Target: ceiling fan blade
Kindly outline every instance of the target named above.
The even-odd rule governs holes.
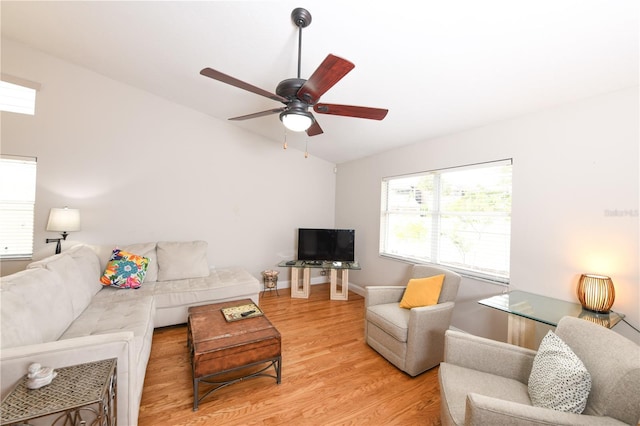
[[[350,117],[380,120],[384,119],[388,112],[387,109],[365,107],[334,104],[317,104],[313,106],[314,111],[318,113],[336,115]]]
[[[311,76],[297,92],[297,98],[309,104],[313,104],[317,102],[320,97],[356,66],[351,62],[336,56],[329,54]]]
[[[273,93],[267,91],[242,81],[218,71],[210,68],[205,68],[200,71],[200,74],[219,81],[248,91],[271,99],[277,101],[285,103],[289,101],[288,99]]]
[[[318,135],[323,133],[323,131],[318,122],[314,116],[314,122],[306,131],[307,135],[309,136],[313,136]]]
[[[274,114],[279,113],[285,110],[287,108],[283,107],[281,108],[277,108],[251,114],[236,117],[230,118],[228,119],[234,121],[238,121],[261,117]]]

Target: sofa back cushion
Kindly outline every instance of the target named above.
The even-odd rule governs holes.
[[[72,304],[63,283],[58,275],[44,268],[32,268],[2,278],[0,284],[0,348],[8,348],[58,340],[74,319]]]
[[[207,252],[208,244],[204,241],[192,241],[188,242],[157,242],[158,277],[157,281],[166,281],[204,277],[209,276],[210,272],[207,257]]]
[[[155,241],[150,243],[143,243],[127,245],[121,248],[126,251],[149,259],[149,261],[145,278],[144,282],[153,282],[158,280],[158,265],[156,249],[156,245]]]
[[[636,424],[640,416],[640,406],[638,398],[640,394],[640,346],[614,331],[589,321],[582,319],[570,317],[565,317],[559,322],[556,333],[573,351],[584,364],[591,377],[592,384],[584,414],[599,416],[610,416],[628,424]]]
[[[144,282],[150,282],[157,281],[158,267],[157,261],[156,246],[156,242],[150,242],[148,243],[141,243],[126,245],[101,245],[89,246],[97,253],[100,263],[100,268],[101,272],[104,272],[115,248],[120,249],[139,256],[148,258],[149,261]]]
[[[55,274],[62,283],[67,296],[71,301],[73,316],[74,319],[83,312],[90,302],[92,297],[103,287],[99,280],[103,272],[100,269],[100,263],[97,255],[90,247],[83,245],[78,245],[60,254],[29,264],[27,268],[32,269],[42,268],[50,271]]]

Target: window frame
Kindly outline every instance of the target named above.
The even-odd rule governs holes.
[[[511,222],[513,183],[513,158],[497,160],[432,170],[408,174],[384,177],[381,182],[379,252],[381,257],[412,263],[425,263],[437,265],[454,271],[464,276],[484,281],[505,285],[510,283]],[[455,211],[446,209],[447,190],[443,186],[441,180],[445,175],[453,173],[490,168],[491,167],[509,167],[508,182],[508,190],[491,200],[484,201],[488,204],[480,204],[481,208],[491,205],[491,201],[502,201],[505,211],[485,212],[479,209],[462,214],[461,218],[472,218],[471,222],[482,216],[497,218],[492,224],[501,224],[502,233],[500,235],[503,240],[497,255],[507,255],[502,270],[490,271],[488,267],[483,270],[472,262],[454,264],[439,254],[440,246],[450,240],[451,232],[443,232],[442,220],[450,220],[459,213]],[[413,229],[416,233],[422,231],[428,234],[422,238],[418,237],[414,241],[419,252],[421,243],[428,243],[428,248],[423,248],[429,254],[425,256],[418,252],[413,256],[408,253],[406,244],[403,253],[394,252],[390,245],[402,243],[409,244],[412,237],[393,243],[390,228],[402,216],[420,223],[426,229]],[[429,177],[434,179],[430,190],[422,191],[412,193],[417,204],[427,204],[423,211],[421,206],[411,208],[407,205],[405,212],[397,211],[390,207],[389,184],[400,183],[400,187],[396,188],[396,194],[402,192],[407,193],[407,187],[403,188],[401,179],[425,178],[425,185],[429,186],[427,182]],[[473,195],[491,193],[491,188],[486,192],[477,192]],[[488,231],[477,235],[489,235],[492,233]],[[497,170],[496,176],[500,176],[501,170]],[[417,216],[426,217],[425,220],[420,220]],[[461,253],[462,258],[468,253]],[[431,238],[435,234],[438,238]]]

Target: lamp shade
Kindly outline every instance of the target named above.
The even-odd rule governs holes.
[[[607,313],[610,309],[614,302],[615,296],[615,291],[613,283],[610,277],[601,275],[589,274],[582,274],[579,280],[577,291],[578,298],[583,308],[596,312]]]
[[[46,230],[49,231],[61,232],[80,231],[80,215],[78,209],[71,209],[66,207],[64,208],[51,208]]]

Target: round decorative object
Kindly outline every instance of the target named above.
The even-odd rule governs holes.
[[[589,274],[582,274],[579,280],[577,291],[577,296],[583,308],[592,311],[602,313],[608,313],[615,300],[615,291],[613,283],[610,277],[601,275]]]
[[[266,289],[272,289],[277,287],[278,273],[280,272],[273,270],[266,270],[262,272],[264,285]]]

